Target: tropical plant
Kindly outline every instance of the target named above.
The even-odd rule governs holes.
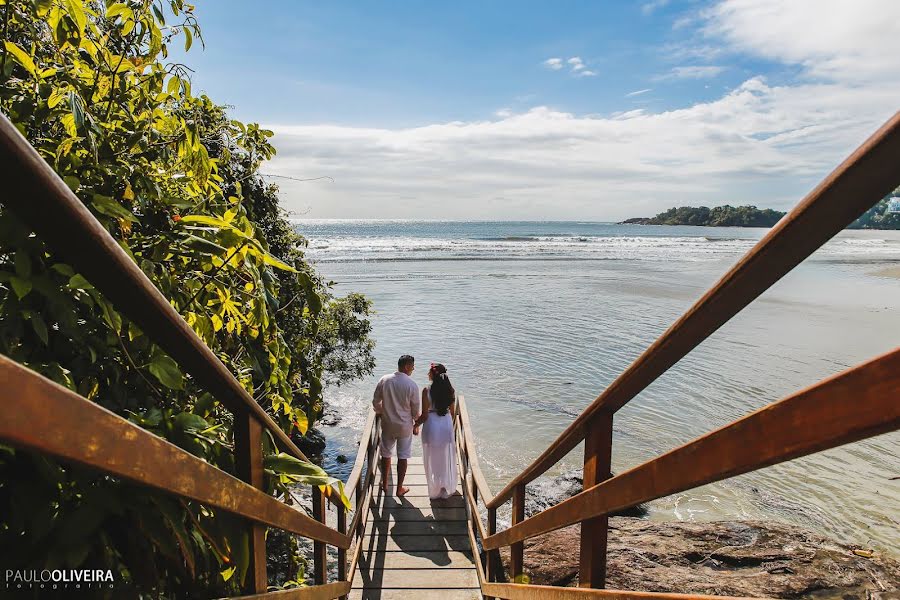
[[[192,7],[181,0],[0,0],[2,43],[0,62],[0,108],[71,188],[247,390],[287,433],[303,435],[321,409],[323,383],[339,383],[372,370],[368,300],[358,296],[337,299],[302,256],[303,243],[277,207],[277,189],[259,177],[259,165],[274,154],[269,131],[229,119],[225,110],[204,96],[193,96],[186,66],[166,62],[170,45],[178,42],[187,50],[203,38]],[[8,568],[73,568],[85,566],[112,568],[120,581],[150,596],[193,597],[236,592],[245,578],[249,557],[245,524],[226,513],[0,445],[0,561]],[[86,280],[8,211],[0,208],[0,347],[4,354],[229,472],[234,472],[232,416]],[[323,485],[336,501],[346,501],[341,485],[318,467],[281,454],[266,439],[267,490],[292,503],[291,488],[298,483]]]

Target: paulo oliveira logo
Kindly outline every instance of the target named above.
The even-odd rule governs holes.
[[[116,584],[111,570],[93,569],[5,569],[4,591],[37,591],[76,592],[112,590]]]

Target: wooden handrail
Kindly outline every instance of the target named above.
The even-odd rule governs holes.
[[[485,596],[509,600],[579,600],[586,599],[609,600],[752,600],[745,597],[715,596],[696,594],[645,592],[558,587],[538,585],[499,583],[485,583],[482,587],[482,591]]]
[[[462,442],[466,456],[470,466],[478,493],[486,506],[493,500],[493,496],[481,469],[475,444],[464,396],[461,393],[458,397],[457,405],[459,413],[459,425],[462,435]]]
[[[605,515],[644,502],[862,439],[900,429],[900,347],[886,354],[823,381],[752,413],[700,438],[597,485],[482,541],[485,549],[496,549],[594,517]]]
[[[52,250],[61,256],[112,302],[115,308],[138,325],[187,372],[235,414],[249,413],[270,432],[281,449],[302,460],[308,460],[287,435],[241,385],[228,369],[205,344],[103,226],[19,132],[4,114],[0,111],[0,162],[4,167],[4,204],[32,228]]]
[[[350,591],[351,587],[351,583],[347,581],[339,581],[326,584],[264,593],[242,596],[231,599],[234,600],[331,600],[346,596]]]
[[[898,182],[897,158],[900,154],[900,112],[897,112],[811,192],[678,320],[643,353],[573,421],[543,453],[495,495],[488,507],[496,508],[511,498],[516,487],[529,483],[552,467],[584,439],[588,422],[601,411],[616,412],[788,272],[895,188]]]
[[[350,538],[310,518],[304,513],[249,485],[154,434],[0,354],[0,388],[16,392],[5,393],[0,406],[0,441],[93,468],[165,492],[191,499],[261,523],[343,548],[350,547]],[[88,426],[71,426],[80,423]]]
[[[353,467],[344,488],[350,491],[348,493],[355,491],[359,482],[369,449],[368,441],[370,441],[376,418],[376,414],[373,408],[370,407],[360,438],[360,442],[356,458]],[[363,439],[368,442],[363,444]]]

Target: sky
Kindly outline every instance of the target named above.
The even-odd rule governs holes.
[[[788,210],[900,107],[900,0],[645,0],[633,2],[374,2],[338,2],[209,0],[197,2],[196,12],[206,45],[169,57],[193,68],[192,88],[230,106],[234,117],[273,129],[277,156],[261,168],[281,189],[281,204],[296,218],[381,218],[503,220],[613,220],[652,215],[671,206],[741,204]]]

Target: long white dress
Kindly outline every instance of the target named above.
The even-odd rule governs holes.
[[[422,427],[423,462],[430,499],[447,498],[456,491],[458,483],[458,469],[456,460],[455,441],[452,417],[449,412],[443,416],[439,415],[432,409]],[[433,406],[431,401],[429,388],[429,405]]]

